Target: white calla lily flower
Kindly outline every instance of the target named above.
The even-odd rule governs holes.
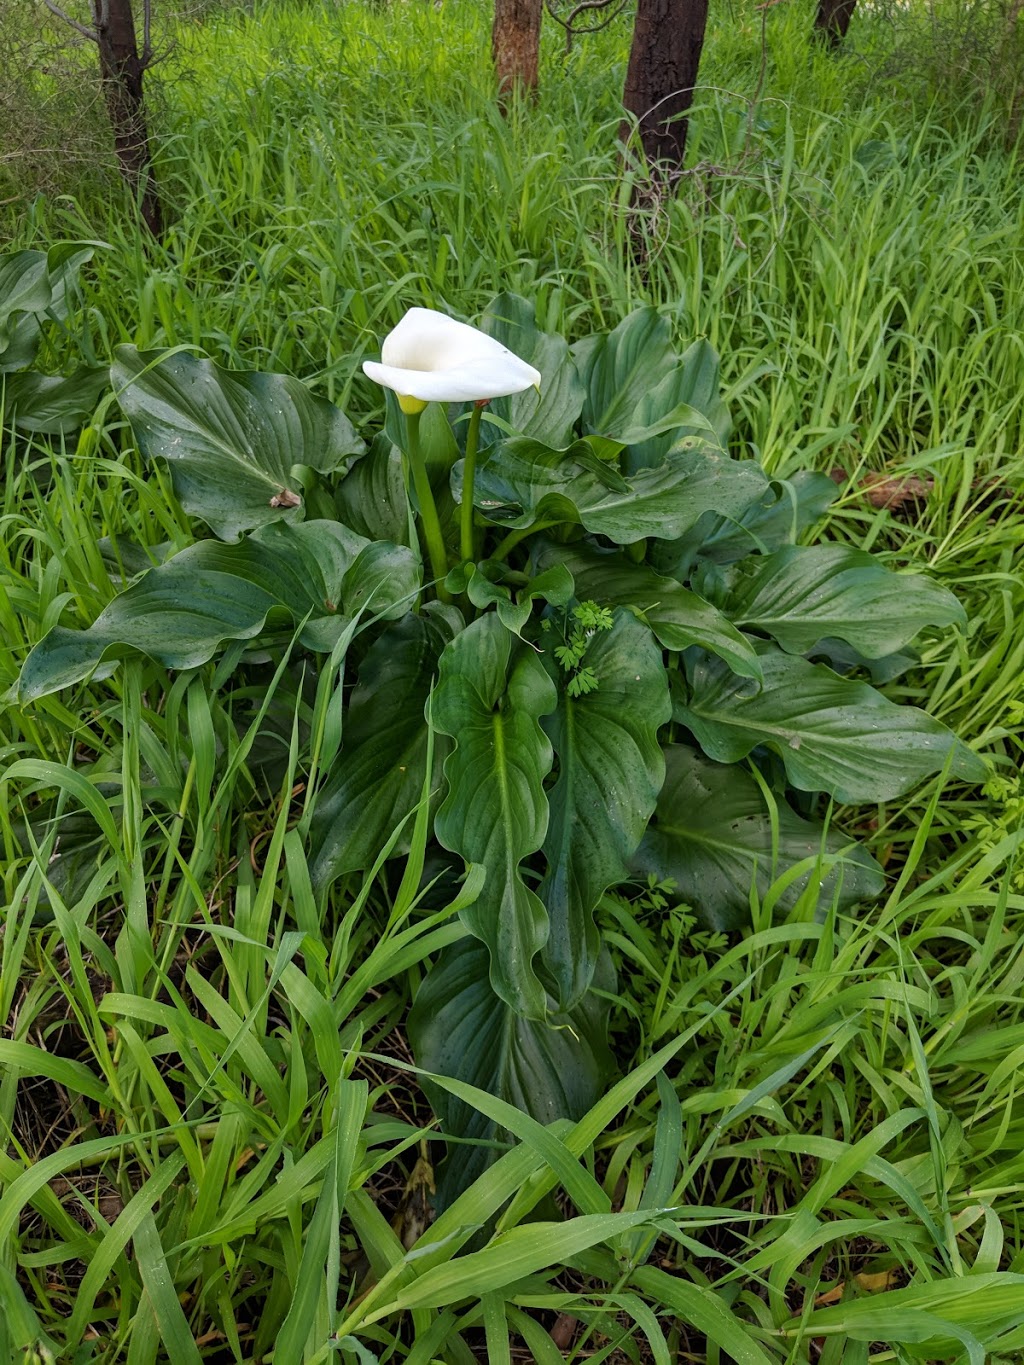
[[[431,309],[413,307],[383,341],[381,362],[364,362],[362,369],[369,378],[397,393],[404,411],[418,412],[428,402],[480,401],[511,395],[539,385],[542,374],[484,332]]]

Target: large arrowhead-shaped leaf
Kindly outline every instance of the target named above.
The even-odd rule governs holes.
[[[4,411],[12,414],[14,425],[22,430],[53,435],[70,433],[78,429],[94,413],[101,394],[109,388],[109,370],[105,367],[82,367],[71,376],[50,376],[31,371],[7,376],[0,386],[3,395]]]
[[[765,553],[796,542],[801,533],[821,519],[838,494],[838,488],[828,476],[803,469],[786,480],[774,480],[738,518],[727,519],[709,512],[683,536],[673,541],[657,542],[649,548],[648,559],[654,569],[682,580],[688,579],[696,558],[722,564],[730,563],[756,552]]]
[[[759,465],[752,461],[737,461],[711,448],[676,450],[658,467],[642,469],[627,478],[597,458],[590,440],[581,440],[562,452],[525,438],[513,438],[492,447],[477,472],[474,503],[490,520],[515,528],[528,528],[541,521],[574,521],[623,545],[651,536],[669,540],[680,535],[708,511],[737,516],[762,492],[768,480]]]
[[[662,426],[671,415],[678,414],[678,418],[664,431],[638,441],[626,427],[610,433],[627,444],[626,468],[630,472],[662,463],[668,451],[687,437],[708,438],[725,451],[732,425],[727,408],[720,395],[718,355],[706,340],[700,339],[692,344],[660,383],[643,395],[634,412],[631,427],[652,428]]]
[[[810,547],[788,546],[764,557],[751,557],[729,571],[708,575],[713,597],[739,625],[771,635],[790,653],[809,653],[823,638],[843,639],[866,658],[877,659],[896,653],[925,627],[966,623],[964,610],[954,595],[927,576],[891,573],[870,554],[844,546],[824,544]]]
[[[41,325],[45,320],[62,321],[69,310],[68,292],[76,285],[79,269],[93,256],[93,245],[74,242],[55,243],[46,253],[35,251],[21,251],[0,256],[0,372],[8,372],[25,368],[33,363],[41,340]]]
[[[403,474],[401,453],[386,433],[379,433],[374,439],[366,456],[358,461],[339,484],[334,498],[338,517],[346,526],[371,540],[386,540],[397,544],[406,543],[410,537],[408,502]]]
[[[175,491],[185,509],[205,521],[220,538],[234,540],[243,532],[276,520],[301,518],[302,490],[296,465],[324,473],[336,471],[365,448],[348,419],[335,405],[312,394],[299,380],[280,374],[229,371],[181,352],[144,352],[122,345],[112,370],[112,382],[144,456],[168,461]]]
[[[37,315],[42,313],[50,302],[51,288],[45,252],[26,250],[0,256],[0,365],[4,365],[4,353],[12,341],[13,330],[21,314]]]
[[[489,986],[487,948],[471,937],[447,948],[421,985],[407,1024],[417,1064],[431,1072],[469,1083],[512,1104],[545,1125],[563,1117],[578,1120],[596,1102],[613,1065],[606,1041],[607,1001],[590,992],[570,1014],[558,1014],[554,1000],[546,1022],[518,1016]],[[423,1082],[445,1132],[454,1136],[487,1140],[500,1136],[497,1123],[435,1084]],[[457,1146],[442,1171],[440,1195],[445,1203],[470,1184],[496,1156],[488,1147]],[[594,984],[607,993],[615,989],[615,974],[605,953],[599,962]]]
[[[696,645],[724,659],[734,671],[748,677],[761,678],[760,660],[750,641],[714,606],[673,579],[663,577],[645,565],[632,562],[622,552],[597,550],[577,545],[561,546],[543,541],[534,558],[538,568],[547,569],[561,563],[571,573],[576,585],[576,597],[606,606],[626,606],[638,614],[666,649],[679,651]]]
[[[540,372],[542,377],[538,391],[532,388],[510,397],[492,400],[487,411],[503,420],[512,430],[552,446],[562,446],[570,442],[584,402],[584,388],[563,337],[538,330],[533,305],[518,295],[507,293],[499,296],[490,304],[481,321],[480,328]],[[488,431],[497,433],[485,420],[481,430],[481,448],[488,443]]]
[[[448,645],[440,660],[440,678],[430,707],[434,727],[455,739],[456,747],[443,766],[449,791],[435,822],[435,833],[444,847],[486,868],[486,882],[475,904],[461,913],[469,930],[489,946],[492,987],[516,1012],[543,1019],[547,1008],[545,993],[532,962],[548,937],[548,918],[543,904],[521,877],[520,862],[543,844],[549,809],[542,785],[552,762],[551,747],[538,721],[556,706],[556,691],[533,650],[519,643],[492,613],[479,618]]]
[[[620,430],[636,425],[635,414],[646,396],[678,363],[672,348],[669,322],[651,306],[631,312],[612,332],[592,335],[574,344],[572,353],[586,390],[583,418],[587,431],[614,436]]]
[[[22,701],[48,694],[87,677],[102,663],[139,651],[172,668],[193,668],[209,660],[224,641],[256,638],[276,610],[291,626],[305,621],[300,639],[311,649],[329,652],[359,611],[391,619],[404,613],[419,585],[419,564],[410,550],[380,542],[368,542],[334,522],[310,522],[295,526],[275,524],[233,546],[203,540],[150,571],[108,605],[90,628],[82,632],[56,627],[35,647],[24,664],[18,688]]]
[[[690,698],[676,708],[675,717],[690,728],[707,755],[721,762],[736,763],[762,743],[778,753],[794,786],[802,790],[828,792],[841,802],[870,802],[896,798],[949,763],[949,772],[970,782],[984,781],[987,765],[942,724],[919,709],[893,704],[868,684],[841,678],[826,668],[767,646],[761,654],[764,682],[763,689],[732,674],[717,658],[697,653],[687,659]]]
[[[311,870],[315,884],[323,886],[344,873],[370,868],[396,827],[411,813],[422,797],[429,737],[425,709],[438,669],[438,658],[453,634],[453,618],[439,610],[418,615],[410,614],[381,634],[364,657],[346,715],[343,748],[318,799],[310,833],[314,853]],[[450,747],[443,736],[435,738],[433,787],[441,786],[441,764]],[[407,832],[394,846],[395,857],[409,850]]]
[[[680,358],[672,348],[670,323],[650,306],[629,314],[611,333],[588,336],[573,347],[574,360],[587,390],[583,416],[586,430],[620,439],[631,445],[629,468],[635,469],[660,463],[671,445],[687,434],[704,434],[709,424],[719,445],[725,448],[732,427],[719,391],[719,361],[711,345],[702,339],[694,342]],[[686,405],[694,410],[695,421],[682,418],[670,434],[630,440],[632,430],[653,426],[674,410]]]
[[[819,883],[818,904],[828,906],[836,899],[841,906],[877,896],[885,886],[881,870],[869,854],[844,836],[798,816],[780,796],[775,798],[774,819],[757,780],[741,768],[714,763],[687,745],[673,745],[665,749],[666,777],[653,820],[632,863],[637,871],[675,881],[677,896],[698,910],[706,924],[719,931],[750,928],[750,888],[762,899],[775,879],[804,860],[815,860],[805,873],[790,882],[779,898],[780,908],[789,911],[804,892],[812,874]]]
[[[628,876],[628,863],[642,836],[664,778],[664,764],[656,732],[671,719],[671,704],[662,654],[645,626],[620,608],[612,630],[594,635],[584,660],[597,679],[597,689],[574,699],[561,690],[557,709],[542,722],[558,758],[558,779],[549,793],[550,818],[543,850],[549,869],[538,891],[550,916],[550,934],[543,959],[555,982],[563,1008],[573,1007],[590,985],[601,943],[591,915],[605,889]],[[556,681],[565,676],[549,652],[544,661]]]

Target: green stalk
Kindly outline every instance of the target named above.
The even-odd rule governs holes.
[[[448,571],[448,562],[436,506],[421,449],[419,435],[420,413],[406,413],[408,456],[420,509],[424,537],[438,598],[445,602],[451,602],[452,598],[443,584]]]
[[[482,404],[475,404],[471,414],[467,431],[463,476],[460,529],[460,554],[463,562],[475,559],[473,518],[474,514],[473,500],[475,476],[475,469],[480,427],[483,409]]]

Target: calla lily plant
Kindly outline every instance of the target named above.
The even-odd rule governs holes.
[[[200,670],[229,645],[235,652],[212,686],[263,695],[268,659],[305,718],[310,655],[319,656],[299,837],[307,851],[319,913],[298,921],[305,935],[323,934],[327,1000],[338,998],[329,935],[361,879],[382,876],[381,860],[410,857],[398,899],[414,904],[429,855],[432,894],[451,898],[407,1024],[418,1066],[495,1094],[544,1123],[582,1116],[601,1093],[612,1066],[605,1029],[617,981],[604,925],[627,915],[649,878],[660,887],[654,915],[670,894],[718,931],[739,931],[778,915],[808,920],[879,895],[883,870],[834,820],[833,806],[894,801],[934,774],[984,781],[987,766],[933,716],[888,698],[874,686],[913,664],[913,638],[966,621],[954,595],[921,574],[891,571],[871,555],[838,542],[805,543],[838,490],[825,475],[802,471],[783,483],[729,450],[730,417],[718,393],[718,358],[703,339],[676,353],[670,320],[648,307],[575,344],[539,328],[529,301],[503,294],[474,328],[428,309],[411,308],[363,370],[397,395],[406,426],[365,440],[337,406],[292,376],[227,371],[192,354],[119,348],[111,382],[142,456],[165,462],[182,509],[206,526],[191,545],[135,577],[84,631],[55,624],[25,659],[17,689],[23,705],[91,677],[97,687],[126,653],[147,654],[163,668]],[[450,1198],[484,1167],[498,1124],[442,1087],[425,1082],[446,1134],[474,1140],[442,1171],[439,1197]],[[434,412],[425,415],[422,442],[444,441],[444,460],[425,461],[419,426],[429,402],[469,404],[463,454]],[[150,799],[184,811],[171,764]],[[434,492],[456,511],[459,546],[446,544]],[[431,572],[410,533],[410,507],[417,509]],[[267,716],[268,755],[283,747]],[[267,767],[264,784],[277,791],[283,776]]]
[[[481,410],[490,400],[513,395],[541,384],[541,373],[484,332],[432,309],[413,307],[383,341],[381,362],[363,362],[363,372],[371,379],[396,393],[407,424],[407,454],[420,509],[428,554],[442,601],[449,597],[444,583],[449,567],[441,529],[419,439],[419,416],[430,401],[445,403],[475,401],[467,434],[460,527],[460,550],[463,561],[473,559],[473,495]]]

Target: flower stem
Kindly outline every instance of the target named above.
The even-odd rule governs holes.
[[[474,493],[475,469],[480,427],[483,409],[483,404],[475,404],[470,416],[466,440],[466,447],[463,471],[460,530],[460,552],[463,562],[475,559],[473,518],[474,514],[473,497]]]
[[[448,561],[435,502],[423,456],[419,436],[420,413],[406,413],[408,456],[419,506],[423,532],[438,598],[445,602],[452,602],[444,583],[448,570]]]

